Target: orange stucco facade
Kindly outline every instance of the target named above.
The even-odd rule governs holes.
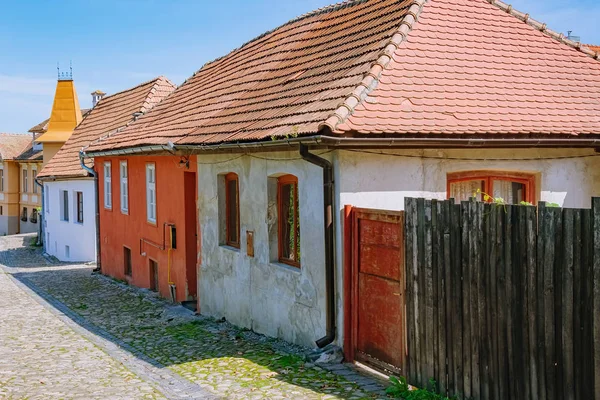
[[[188,165],[179,157],[171,156],[131,156],[129,157],[100,157],[95,159],[95,168],[98,173],[99,185],[100,231],[102,272],[106,275],[127,281],[134,286],[152,289],[154,284],[162,297],[172,300],[172,284],[175,288],[175,302],[195,300],[197,293],[197,271],[199,248],[199,238],[197,234],[197,179],[195,157],[190,157]],[[156,174],[156,223],[149,222],[147,212],[147,200],[146,167],[148,163],[154,163]],[[128,210],[125,214],[121,209],[121,192],[120,161],[127,161],[128,175]],[[105,185],[104,166],[107,161],[111,166],[112,210],[105,207]],[[126,274],[126,248],[130,250],[131,256],[131,275]],[[171,248],[171,233],[169,223],[175,227],[176,249]],[[157,267],[157,273],[152,269]],[[163,245],[163,231],[165,240]]]

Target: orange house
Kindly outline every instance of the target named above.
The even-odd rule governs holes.
[[[162,156],[129,156],[125,157],[95,157],[95,166],[99,182],[100,233],[102,268],[104,274],[124,280],[133,285],[157,291],[163,297],[176,302],[196,304],[197,296],[197,270],[198,246],[196,201],[197,197],[196,170],[196,157]]]

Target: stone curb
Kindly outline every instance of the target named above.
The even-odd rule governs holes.
[[[69,309],[66,305],[40,290],[27,278],[22,276],[18,278],[13,275],[11,269],[0,264],[0,270],[4,273],[21,289],[73,330],[97,346],[114,359],[142,378],[154,385],[159,392],[169,399],[219,399],[220,397],[214,395],[197,385],[183,378],[156,361],[146,356],[126,343],[113,336],[109,333],[90,323],[80,316]],[[19,274],[26,274],[26,272],[19,272]]]

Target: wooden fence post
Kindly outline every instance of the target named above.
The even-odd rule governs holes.
[[[600,399],[600,367],[600,198],[592,198],[592,205],[593,231],[593,311],[593,343],[594,365],[594,381],[595,399]]]

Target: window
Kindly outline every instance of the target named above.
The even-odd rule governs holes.
[[[35,208],[33,208],[30,218],[30,222],[35,223],[39,222],[38,221],[38,210]]]
[[[226,238],[225,243],[230,246],[238,248],[240,247],[240,233],[239,210],[239,183],[238,176],[233,173],[225,175],[225,199],[226,209],[225,216]]]
[[[35,195],[36,194],[38,193],[38,186],[36,182],[37,172],[37,170],[32,170],[32,181],[33,186],[32,191]]]
[[[536,202],[535,191],[535,177],[530,174],[495,171],[473,171],[469,172],[464,172],[448,174],[447,194],[449,198],[454,198],[457,202],[470,200],[474,193],[479,201],[483,200],[482,192],[488,194],[496,199],[501,198],[508,204],[518,204],[523,201],[534,204]]]
[[[68,191],[64,190],[62,191],[61,192],[61,219],[68,222],[69,220],[69,195]]]
[[[22,187],[22,193],[28,193],[28,171],[25,169],[23,169],[22,174],[23,174]]]
[[[65,258],[68,259],[70,258],[70,247],[67,245],[65,245]]]
[[[26,222],[27,222],[28,216],[28,212],[27,207],[22,208],[21,221]]]
[[[83,203],[83,192],[76,192],[76,196],[77,216],[77,223],[83,224],[84,220]]]
[[[45,185],[45,189],[44,191],[45,195],[46,207],[44,211],[47,213],[51,212],[50,211],[50,190],[48,186],[49,185]]]
[[[156,223],[156,173],[155,164],[151,163],[146,164],[146,186],[147,218],[148,222]]]
[[[5,188],[4,173],[4,169],[0,169],[0,192],[4,192]]]
[[[278,178],[278,226],[279,261],[293,266],[300,267],[300,224],[299,213],[298,190],[298,181],[296,177],[291,175],[286,175]]]
[[[127,276],[132,276],[132,266],[131,251],[132,250],[127,247],[123,247],[124,251],[124,274]]]
[[[112,179],[111,162],[105,162],[104,165],[104,207],[107,209],[112,209]]]
[[[127,161],[120,161],[120,187],[121,211],[126,214],[128,213],[128,174]]]

